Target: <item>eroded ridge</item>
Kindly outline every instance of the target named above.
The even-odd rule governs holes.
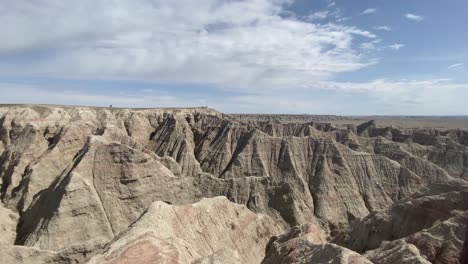
[[[466,255],[466,186],[468,159],[468,132],[463,130],[412,129],[380,126],[372,120],[357,126],[341,124],[348,119],[330,116],[310,121],[307,117],[228,115],[206,108],[168,109],[120,109],[48,106],[0,106],[0,154],[1,242],[7,250],[0,253],[20,263],[63,262],[128,263],[128,259],[139,252],[150,251],[140,260],[150,262],[160,258],[168,263],[211,263],[220,259],[229,259],[234,263],[257,263],[265,257],[263,249],[272,235],[278,236],[289,228],[306,224],[315,226],[324,240],[319,243],[295,238],[306,258],[316,260],[318,255],[310,255],[318,248],[341,255],[347,261],[361,258],[378,263],[402,260],[395,252],[413,253],[411,258],[432,263],[456,263]],[[294,257],[281,254],[294,243],[284,239],[270,243],[268,263],[276,263],[271,256]],[[240,234],[248,236],[246,224],[252,228],[244,245],[236,242]],[[158,230],[167,225],[172,233],[162,236]],[[198,201],[224,195],[228,200],[215,199]],[[198,247],[194,246],[195,241],[206,241]],[[447,229],[455,235],[446,237]],[[153,212],[156,207],[165,212]],[[453,244],[443,244],[445,238]]]

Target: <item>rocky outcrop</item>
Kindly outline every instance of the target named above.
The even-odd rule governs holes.
[[[272,237],[266,248],[266,255],[261,264],[273,264],[312,263],[356,264],[360,263],[365,264],[371,264],[372,262],[357,253],[350,250],[331,243],[326,243],[326,242],[319,228],[313,225],[306,225],[302,226],[298,226],[293,228],[287,233],[277,237]]]
[[[425,175],[421,180],[432,183],[445,183],[450,181],[450,175],[442,168],[428,160],[411,152],[418,151],[414,145],[408,146],[393,142],[381,137],[373,138],[359,138],[360,144],[360,150],[384,156],[399,163],[403,167],[410,170],[417,175]]]
[[[459,211],[463,212],[468,210],[468,186],[460,187],[455,186],[453,189],[463,188],[460,190],[456,190],[436,195],[423,195],[419,197],[398,202],[387,209],[378,212],[372,213],[368,216],[360,220],[355,222],[350,226],[350,230],[339,235],[334,242],[358,252],[362,252],[376,248],[380,246],[382,242],[402,238],[431,227],[440,222],[451,218],[453,214]]]
[[[382,209],[395,210],[402,203],[414,203],[414,208],[425,199],[417,193],[432,185],[462,185],[467,157],[466,135],[463,131],[403,130],[394,127],[381,128],[374,122],[358,126],[351,125],[337,127],[319,118],[300,117],[288,121],[286,116],[254,117],[226,115],[207,108],[175,109],[123,109],[45,106],[12,106],[0,108],[0,197],[2,204],[0,214],[10,217],[0,223],[5,234],[2,238],[22,254],[30,254],[20,248],[35,247],[38,251],[56,254],[78,248],[87,248],[73,255],[99,254],[108,261],[116,254],[122,257],[119,261],[125,264],[126,258],[147,247],[151,249],[156,245],[164,252],[176,252],[181,259],[201,263],[215,263],[222,258],[245,263],[246,251],[235,244],[206,251],[213,243],[208,243],[188,254],[181,241],[167,244],[153,235],[129,238],[125,238],[137,225],[149,232],[158,227],[148,224],[147,229],[139,224],[159,200],[160,207],[187,208],[204,198],[222,196],[257,213],[266,215],[281,229],[307,223],[320,227],[324,239],[331,239],[343,232],[354,222],[371,221],[362,226],[374,225],[373,219]],[[409,209],[428,217],[422,222],[415,221],[406,231],[389,229],[394,235],[388,237],[368,236],[370,244],[351,243],[348,247],[361,251],[377,248],[383,240],[401,239],[431,226],[437,220],[444,221],[452,217],[445,212],[432,216],[422,209]],[[436,207],[463,210],[451,202],[455,191],[439,191],[431,195],[441,197]],[[349,252],[333,244],[323,244],[329,253],[347,256]],[[406,223],[398,217],[412,214],[402,209],[383,222]],[[264,256],[260,253],[247,261],[259,261]],[[131,240],[143,246],[132,249]],[[306,251],[317,246],[305,244]],[[278,241],[276,248],[281,249],[284,243]],[[186,225],[201,225],[197,221]],[[347,118],[329,117],[343,121]],[[343,245],[352,240],[343,239]],[[268,232],[257,236],[264,238]],[[206,219],[207,223],[216,219]]]
[[[375,263],[389,264],[394,263],[433,263],[454,264],[465,263],[464,242],[466,239],[466,233],[468,229],[468,212],[453,212],[457,215],[442,222],[438,222],[432,227],[410,235],[404,238],[387,243],[375,250],[369,251],[365,254],[369,259]]]
[[[460,264],[463,264],[468,263],[468,229],[465,233],[465,237],[463,245],[460,256],[459,260]]]
[[[10,264],[39,264],[46,263],[63,264],[82,263],[86,263],[89,255],[98,248],[84,245],[77,247],[71,247],[59,252],[55,252],[43,250],[34,247],[16,246],[2,242],[0,242],[0,249],[1,263]]]
[[[16,234],[16,227],[18,219],[18,215],[12,211],[8,209],[4,208],[0,203],[0,242],[2,242],[6,244],[13,244],[15,240]]]
[[[371,214],[365,218],[352,224],[349,230],[339,235],[333,242],[361,253],[373,262],[385,264],[396,263],[438,263],[455,264],[464,263],[466,256],[466,236],[468,228],[468,186],[447,186],[435,185],[429,190],[416,194],[412,197],[399,202],[385,210]]]
[[[355,218],[362,217],[375,210],[381,209],[419,189],[423,177],[384,157],[352,150],[336,141],[337,137],[341,139],[353,132],[342,133],[328,125],[318,123],[292,124],[257,122],[242,122],[209,109],[130,110],[50,107],[37,111],[33,108],[10,108],[4,115],[4,131],[11,131],[2,134],[5,150],[2,156],[2,193],[4,204],[26,216],[42,203],[57,184],[68,178],[80,179],[90,186],[91,207],[104,211],[107,221],[99,220],[102,225],[110,225],[115,235],[122,231],[144,211],[152,201],[159,200],[181,203],[194,202],[206,196],[225,195],[234,201],[245,204],[257,212],[266,213],[286,225],[292,225],[319,220],[326,229],[339,230]],[[31,227],[22,218],[18,243],[27,243]],[[210,188],[195,184],[208,181]],[[176,192],[182,186],[188,186],[184,192]],[[162,178],[167,184],[160,184]]]
[[[454,130],[440,131],[436,129],[402,129],[394,127],[378,127],[375,122],[371,121],[358,126],[358,133],[364,140],[370,138],[382,137],[388,140],[399,144],[392,145],[397,146],[444,169],[450,175],[464,179],[468,179],[468,132],[463,130],[458,129]]]
[[[154,203],[142,217],[126,231],[109,244],[102,253],[92,258],[88,264],[99,263],[248,263],[259,263],[262,257],[265,246],[271,236],[280,233],[282,229],[270,218],[264,215],[257,215],[249,210],[244,206],[231,203],[224,196],[210,199],[204,199],[197,203],[189,205],[175,206],[160,202]]]

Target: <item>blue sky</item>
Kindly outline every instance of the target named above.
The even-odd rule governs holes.
[[[87,0],[73,1],[51,0],[34,1],[26,0],[3,0],[0,4],[0,28],[3,35],[0,44],[0,103],[41,103],[130,107],[209,106],[224,112],[235,113],[292,113],[358,115],[468,115],[468,35],[465,28],[468,23],[468,0],[406,0],[335,0],[233,0],[144,0],[136,1],[114,0]]]

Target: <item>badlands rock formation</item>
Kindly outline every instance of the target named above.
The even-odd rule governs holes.
[[[249,210],[244,206],[231,203],[224,197],[217,198],[205,199],[191,205],[175,206],[160,202],[153,203],[140,219],[107,246],[101,254],[92,258],[89,263],[204,263],[216,262],[216,258],[221,258],[219,263],[259,263],[262,257],[266,243],[271,236],[282,230],[270,217],[263,215],[257,215]]]
[[[466,229],[468,157],[468,132],[461,130],[440,131],[435,129],[401,129],[394,127],[380,127],[372,121],[358,126],[332,124],[335,119],[344,122],[347,118],[328,116],[319,121],[320,117],[296,116],[227,115],[208,108],[168,109],[123,109],[47,106],[0,106],[0,228],[1,258],[8,263],[260,263],[328,263],[388,263],[418,260],[422,263],[461,263],[466,257]]]
[[[321,231],[316,225],[306,224],[305,225],[297,226],[293,228],[287,233],[277,237],[275,236],[270,239],[266,249],[266,255],[261,264],[305,263],[332,263],[355,264],[361,263],[364,264],[368,264],[373,263],[357,253],[350,250],[331,243],[327,243]]]

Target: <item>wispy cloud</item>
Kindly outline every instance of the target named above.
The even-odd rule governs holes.
[[[464,101],[468,94],[468,84],[458,83],[446,79],[406,80],[377,79],[367,82],[349,82],[323,81],[310,83],[300,88],[291,89],[287,92],[275,90],[268,90],[226,95],[221,99],[192,96],[184,97],[169,89],[162,95],[158,86],[155,91],[136,88],[123,92],[104,93],[98,89],[52,88],[48,85],[43,86],[8,83],[0,83],[1,103],[39,103],[106,106],[112,104],[117,107],[182,107],[206,105],[225,112],[276,113],[301,113],[342,114],[346,115],[355,114],[386,114],[425,115],[464,114],[468,113],[468,107]],[[365,105],[361,100],[367,100]]]
[[[393,45],[389,45],[388,47],[393,50],[398,50],[404,47],[406,45],[400,44],[391,44]]]
[[[363,43],[360,45],[361,49],[368,50],[375,50],[376,48],[375,44],[371,42],[366,42],[364,43]]]
[[[392,31],[392,28],[388,26],[384,26],[386,25],[382,26],[374,26],[374,29],[384,31]]]
[[[464,63],[456,63],[448,66],[449,69],[458,68],[464,66]]]
[[[448,80],[394,80],[380,79],[367,82],[337,82],[335,77],[346,72],[354,72],[379,62],[369,54],[378,49],[387,51],[403,49],[403,44],[382,44],[376,34],[352,25],[350,21],[342,23],[346,18],[333,1],[328,0],[328,9],[310,14],[310,19],[284,15],[291,0],[256,0],[242,1],[208,0],[199,1],[187,0],[143,0],[137,1],[119,0],[105,1],[83,0],[77,1],[41,0],[39,4],[32,1],[5,0],[0,9],[9,11],[0,16],[0,29],[2,33],[0,44],[0,55],[9,59],[0,61],[0,76],[31,76],[96,80],[134,80],[138,83],[155,84],[154,88],[136,89],[121,94],[117,88],[111,92],[97,88],[79,89],[67,87],[51,88],[47,85],[24,85],[0,83],[0,103],[53,103],[107,105],[138,107],[153,106],[184,106],[209,105],[223,111],[276,112],[321,112],[348,114],[368,113],[401,114],[445,114],[468,113],[468,107],[463,100],[468,96],[468,84],[458,84]],[[462,67],[466,54],[441,54],[442,58],[433,58],[444,62],[450,68]],[[199,91],[194,87],[207,87],[225,96],[212,95],[214,99],[185,96],[186,89],[193,89],[197,95]],[[182,90],[157,87],[157,83],[174,84],[189,84]],[[333,94],[328,99],[348,95],[342,104],[320,99],[324,94]],[[422,21],[423,16],[406,13],[407,20]],[[389,25],[374,26],[374,30],[391,31]],[[369,8],[361,14],[380,13],[376,8]],[[329,23],[319,23],[321,19],[334,20]],[[389,105],[389,109],[379,108],[380,105]],[[315,92],[319,97],[311,96]]]
[[[188,0],[169,1],[165,0],[149,0],[133,1],[121,0],[105,1],[83,0],[58,4],[52,0],[43,0],[44,5],[34,5],[26,1],[6,1],[1,8],[9,11],[8,15],[0,16],[0,30],[2,34],[0,53],[10,57],[8,63],[0,61],[0,74],[18,74],[51,77],[68,77],[92,79],[120,80],[120,79],[183,84],[199,84],[227,88],[262,89],[296,87],[312,82],[332,78],[340,73],[355,71],[375,64],[375,59],[364,56],[356,47],[357,36],[374,39],[376,35],[357,27],[335,23],[322,24],[281,16],[290,0],[261,0],[239,1],[211,0],[198,1]],[[22,56],[30,52],[38,56]],[[326,12],[314,16],[325,17]]]
[[[309,21],[313,21],[326,19],[329,16],[330,12],[326,10],[324,11],[319,11],[312,13],[307,16],[307,20]]]
[[[322,88],[340,91],[340,93],[348,92],[361,94],[361,96],[371,96],[379,104],[388,106],[388,109],[384,110],[385,114],[391,113],[394,114],[403,114],[432,115],[436,114],[439,115],[449,114],[462,115],[468,113],[468,107],[464,102],[464,96],[468,96],[468,84],[464,83],[458,84],[446,79],[412,80],[398,80],[379,79],[369,82],[358,83],[346,82],[335,82],[319,83]]]
[[[43,87],[39,85],[29,85],[10,83],[0,83],[0,90],[2,94],[2,98],[1,103],[47,104],[87,105],[96,106],[107,106],[111,104],[120,107],[157,107],[184,106],[184,104],[191,106],[196,106],[201,105],[195,99],[192,101],[185,101],[170,95],[163,95],[142,90],[136,90],[131,94],[117,91],[111,94],[102,93],[93,88],[93,90],[62,87],[58,88]]]
[[[410,20],[419,22],[425,19],[424,18],[423,16],[410,13],[407,13],[403,16],[406,18]]]
[[[380,49],[382,48],[377,45],[382,42],[382,39],[377,38],[369,42],[367,42],[361,43],[360,48],[367,51],[378,50],[382,50]]]
[[[365,15],[372,14],[376,13],[377,9],[375,8],[369,8],[365,10],[361,13],[361,15]]]

